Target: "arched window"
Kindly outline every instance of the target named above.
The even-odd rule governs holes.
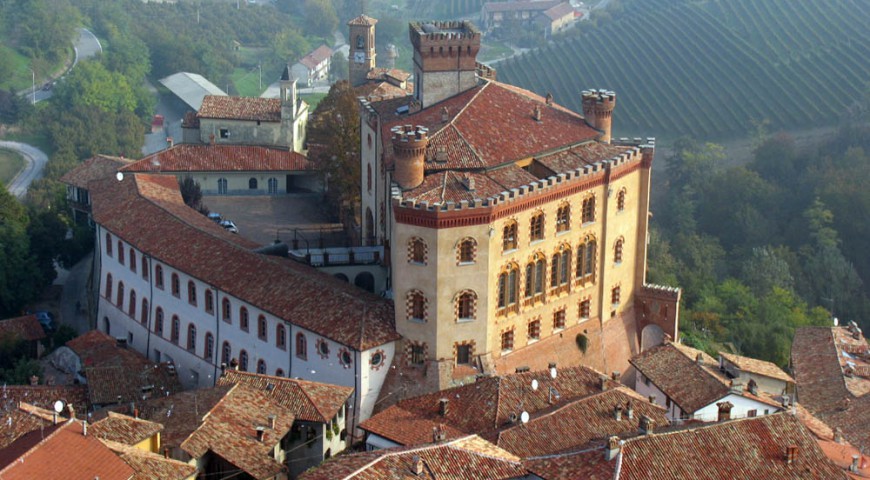
[[[372,171],[371,164],[367,164],[367,191],[371,193],[372,185]],[[369,136],[369,145],[371,142],[371,140]]]
[[[117,307],[122,310],[123,310],[123,302],[125,294],[124,289],[124,283],[120,280],[118,287],[116,302]]]
[[[161,265],[155,265],[155,276],[154,280],[156,288],[163,289],[164,287],[164,283],[163,270]]]
[[[276,345],[279,349],[286,350],[286,327],[282,324],[278,324],[276,328]]]
[[[164,317],[164,312],[159,306],[156,310],[155,314],[154,331],[156,335],[162,337],[164,329],[163,327]]]
[[[264,341],[268,341],[267,322],[265,316],[259,314],[258,319],[258,338]]]
[[[375,233],[374,228],[374,224],[373,215],[371,210],[368,206],[366,209],[365,238],[366,236],[367,245],[374,245]]]
[[[357,35],[356,40],[356,48],[358,49],[362,49],[365,47],[363,35]]]
[[[504,226],[503,231],[503,251],[507,251],[516,249],[518,244],[517,233],[517,226],[516,222],[510,222]]]
[[[427,300],[424,294],[417,290],[410,290],[407,295],[407,316],[409,321],[420,322],[426,322],[427,320],[426,316],[427,312]]]
[[[249,311],[244,307],[240,307],[240,329],[244,331],[249,331]]]
[[[498,308],[504,308],[512,306],[517,303],[517,299],[519,287],[519,268],[514,262],[501,271],[499,276],[498,287]]]
[[[617,197],[617,210],[621,212],[625,209],[626,193],[627,193],[625,188],[623,188],[618,192]]]
[[[220,178],[217,180],[218,186],[218,194],[227,194],[228,192],[228,182],[226,178]]]
[[[191,323],[188,327],[187,338],[187,349],[192,352],[195,351],[196,343],[196,329],[195,325]]]
[[[174,314],[171,320],[171,336],[170,338],[172,343],[178,344],[180,335],[180,322],[179,318]]]
[[[623,237],[616,240],[614,247],[614,262],[618,264],[622,262],[623,258],[623,253],[624,241]]]
[[[147,299],[143,297],[141,304],[141,320],[140,318],[141,323],[147,327],[149,314],[149,304]]]
[[[125,262],[123,246],[123,245],[120,239],[117,242],[118,258],[118,262],[123,265]]]
[[[148,265],[147,258],[144,254],[141,258],[141,268],[143,279],[147,280],[148,279],[149,271]]]
[[[531,298],[543,294],[544,290],[546,270],[546,261],[543,255],[538,254],[526,264],[525,279],[525,298]]]
[[[560,249],[560,250],[553,254],[551,266],[551,288],[555,288],[564,285],[568,284],[570,268],[571,255],[570,246],[564,245]]]
[[[112,240],[111,234],[107,233],[105,235],[106,252],[107,256],[111,257],[113,255]]]
[[[179,276],[174,272],[171,277],[171,294],[177,297],[180,297],[180,281]]]
[[[561,232],[570,230],[570,205],[566,203],[560,206],[557,211],[556,222],[556,231]]]
[[[189,281],[187,291],[188,289],[188,300],[191,305],[196,306],[197,302],[196,286],[193,281]]]
[[[409,240],[408,252],[409,258],[409,263],[412,263],[425,265],[427,261],[427,245],[422,239],[415,237]]]
[[[580,244],[577,249],[576,260],[577,258],[576,269],[576,278],[586,280],[591,280],[594,276],[596,248],[596,240],[587,238],[585,242]]]
[[[595,221],[595,196],[589,196],[583,200],[582,207],[582,220],[583,224],[593,222]]]
[[[230,344],[225,340],[222,345],[221,360],[222,364],[229,365],[231,360],[231,352],[232,352]]]
[[[111,274],[112,273],[107,273],[105,291],[105,297],[110,303],[111,299],[113,290],[113,278]]]
[[[464,291],[457,297],[456,304],[457,321],[471,321],[475,319],[476,295],[474,291]]]
[[[205,289],[205,311],[210,314],[214,312],[214,297],[213,293],[211,289]]]
[[[248,360],[249,360],[247,352],[245,350],[241,350],[239,356],[239,369],[242,371],[248,371]]]
[[[530,223],[530,238],[532,241],[541,240],[544,238],[544,214],[540,212],[532,216]]]
[[[214,337],[211,332],[207,332],[205,336],[204,351],[204,358],[210,361],[212,360],[214,349]]]
[[[137,305],[137,301],[136,294],[135,290],[131,290],[128,303],[128,315],[135,319],[135,309]]]
[[[476,249],[476,241],[472,238],[466,238],[461,240],[458,246],[458,263],[463,264],[474,263],[475,259]]]
[[[258,183],[256,178],[250,178],[249,181],[249,189],[257,189],[258,187]]]
[[[282,368],[281,370],[280,368],[276,370],[275,375],[275,376],[282,377],[284,376],[284,372]]]
[[[223,297],[222,302],[222,318],[226,323],[232,323],[231,304],[230,300],[226,297]]]
[[[296,336],[296,356],[303,359],[307,359],[307,342],[306,338],[304,334],[300,332]]]
[[[136,261],[135,250],[131,247],[129,250],[129,267],[135,274],[137,265]]]
[[[265,362],[263,359],[259,359],[257,363],[257,373],[260,374],[266,374],[267,367]]]

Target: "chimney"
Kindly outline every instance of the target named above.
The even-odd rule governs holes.
[[[269,428],[274,430],[275,429],[276,419],[276,414],[272,414],[267,417],[268,421]]]
[[[469,174],[466,178],[466,186],[468,190],[473,192],[476,188],[475,181],[474,177],[473,177]]]
[[[839,444],[841,444],[844,442],[844,438],[840,427],[836,427],[834,430],[833,435],[833,441]]]
[[[752,379],[750,379],[747,385],[747,388],[750,394],[758,396],[758,387],[756,382]]]
[[[696,364],[700,366],[701,365],[703,365],[703,357],[701,353],[698,353],[696,356]]]
[[[621,421],[622,419],[622,413],[623,407],[620,405],[616,405],[613,409],[613,418],[617,421]]]
[[[611,380],[616,381],[618,382],[620,378],[621,374],[621,372],[619,371],[613,371],[611,374]]]
[[[541,122],[542,120],[542,112],[540,106],[536,105],[533,111],[533,119],[537,122]]]
[[[75,419],[75,410],[71,402],[67,406],[69,413],[69,418],[71,419]]]
[[[423,461],[418,455],[414,455],[411,460],[412,464],[411,469],[412,473],[416,476],[419,476],[423,474]]]
[[[57,425],[58,421],[58,414],[59,413],[56,412],[52,413],[52,423],[53,425]]]
[[[444,432],[442,424],[439,424],[435,427],[433,427],[433,443],[437,443],[442,442],[446,439],[446,435]]]
[[[166,137],[167,148],[172,148],[174,145],[174,140],[172,136],[167,136],[169,137]]]
[[[849,471],[853,473],[857,473],[859,470],[859,462],[860,456],[857,454],[853,454],[852,457],[852,461],[850,467],[849,466]]]
[[[652,435],[654,432],[655,421],[646,415],[641,415],[639,425],[640,433],[643,435]]]
[[[787,464],[792,464],[796,461],[798,454],[798,445],[790,445],[786,448],[785,459]]]
[[[629,420],[633,420],[633,416],[634,412],[633,408],[633,404],[631,400],[628,400],[626,404],[625,410],[626,410],[627,419]]]
[[[608,461],[613,460],[618,454],[620,450],[622,443],[618,436],[612,436],[608,438],[607,443],[605,447],[605,460]]]
[[[133,414],[134,418],[138,419],[139,417],[139,412],[138,408],[134,408],[133,410]]]
[[[447,123],[449,120],[449,111],[446,106],[441,108],[441,119],[442,123]]]
[[[39,377],[35,375],[34,375],[29,378],[30,386],[37,386],[39,383]]]
[[[608,388],[608,379],[606,376],[602,374],[599,378],[599,386],[601,390],[602,391],[606,391]]]
[[[255,429],[256,431],[256,435],[257,441],[261,442],[265,441],[264,440],[265,427],[261,426],[257,426]]]
[[[88,424],[87,420],[83,420],[82,423],[82,432],[83,436],[87,436]]]
[[[599,141],[603,143],[609,144],[611,140],[611,134],[612,114],[615,107],[616,99],[616,94],[611,91],[593,89],[582,91],[582,109],[586,124],[591,127],[602,132]]]
[[[655,396],[657,395],[650,395],[648,398],[650,403],[654,405],[656,404],[657,397]]]
[[[222,362],[220,365],[221,375],[221,377],[225,376],[226,370],[227,370],[227,366],[226,362]]]
[[[164,455],[164,458],[169,458],[169,449],[168,447],[164,447],[163,451]]]
[[[449,399],[445,398],[441,398],[439,401],[439,415],[443,417],[447,415],[449,411]]]
[[[547,105],[552,105],[553,103],[554,98],[553,95],[549,92],[546,94],[545,101]]]

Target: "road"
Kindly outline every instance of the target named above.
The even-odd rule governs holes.
[[[97,37],[86,28],[77,28],[78,36],[74,46],[75,56],[70,70],[75,67],[79,60],[93,57],[102,52],[102,47]],[[50,98],[53,93],[50,89],[44,90],[38,85],[36,91],[27,91],[25,95],[35,103]]]
[[[19,198],[23,198],[32,182],[42,176],[42,172],[47,162],[48,158],[46,154],[34,147],[23,143],[7,141],[0,141],[0,148],[9,149],[21,154],[26,159],[26,165],[7,186],[8,190],[15,196]]]

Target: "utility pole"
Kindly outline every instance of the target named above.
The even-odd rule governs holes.
[[[261,63],[258,63],[259,79],[259,89],[262,90],[262,74]]]
[[[32,105],[35,105],[35,73],[33,69],[31,67],[32,77],[32,96],[31,94],[32,100]]]

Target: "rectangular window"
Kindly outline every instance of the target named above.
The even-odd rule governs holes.
[[[457,354],[456,363],[460,365],[466,365],[471,363],[471,345],[457,345]]]
[[[425,351],[423,345],[412,345],[411,350],[411,363],[415,365],[422,365],[425,361]]]
[[[501,336],[501,350],[505,352],[513,350],[514,334],[513,330],[508,330],[510,331],[503,332]]]
[[[756,409],[752,409],[747,411],[747,417],[752,418],[756,417],[757,415],[757,411]]]
[[[590,317],[591,303],[590,299],[586,299],[581,301],[579,305],[579,317],[582,319],[587,319]]]
[[[528,338],[529,342],[535,341],[540,339],[541,325],[541,320],[535,320],[528,323]]]
[[[566,318],[566,311],[564,308],[554,312],[553,322],[553,326],[554,330],[560,330],[565,328]]]
[[[221,139],[226,139],[230,137],[230,133],[228,129],[223,129],[223,128],[219,130],[219,134]]]
[[[621,295],[621,290],[620,286],[615,286],[617,287],[613,287],[612,292],[611,298],[612,302],[613,305],[617,305],[620,303]]]

